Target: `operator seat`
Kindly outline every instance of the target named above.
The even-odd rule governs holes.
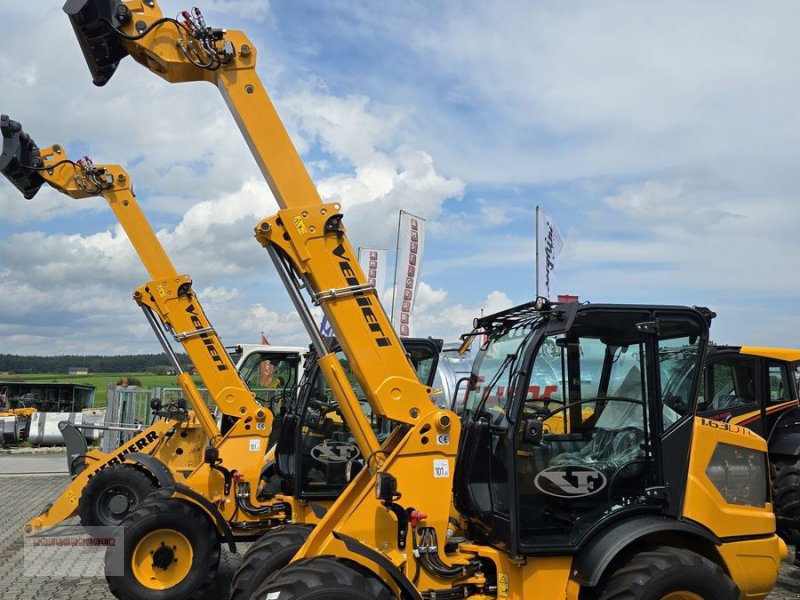
[[[595,425],[595,430],[589,442],[578,451],[559,454],[550,460],[550,465],[588,465],[602,472],[608,477],[626,478],[636,476],[642,471],[645,454],[643,446],[644,440],[644,415],[642,402],[642,387],[641,372],[637,366],[633,366],[614,394],[607,400]],[[631,403],[622,399],[631,399]]]

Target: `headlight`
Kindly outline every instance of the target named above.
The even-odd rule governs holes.
[[[724,443],[719,443],[716,448],[706,469],[706,475],[727,502],[731,504],[763,507],[766,502],[767,481],[766,470],[767,458],[764,452]]]

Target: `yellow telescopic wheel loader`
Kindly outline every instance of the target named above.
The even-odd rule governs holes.
[[[188,574],[168,567],[140,576],[180,597],[203,587],[215,574],[221,539],[235,549],[235,536],[266,529],[289,518],[314,521],[316,517],[291,498],[276,498],[265,492],[274,473],[272,457],[266,454],[273,418],[270,408],[260,405],[237,371],[205,315],[188,276],[177,273],[137,203],[128,174],[116,165],[95,165],[88,159],[72,162],[59,144],[40,150],[20,124],[3,115],[2,119],[3,151],[0,160],[0,171],[29,199],[46,183],[75,199],[104,196],[120,222],[153,280],[137,289],[133,294],[178,374],[177,380],[187,401],[166,402],[155,407],[155,422],[111,454],[87,453],[85,466],[53,504],[25,526],[26,533],[35,533],[80,513],[83,525],[118,525],[138,506],[156,518],[181,526],[185,531],[167,532],[164,538],[126,536],[122,551],[149,555],[159,549],[162,541],[180,539],[183,545],[171,544],[185,556],[194,555]],[[221,415],[221,428],[189,375],[181,367],[165,333],[170,331],[188,354]]]
[[[201,309],[187,276],[178,276],[138,206],[128,176],[117,166],[96,166],[87,159],[71,162],[59,145],[40,150],[18,123],[2,116],[4,142],[0,169],[26,197],[33,197],[44,182],[77,199],[101,194],[114,210],[151,275],[161,277],[133,293],[179,373],[178,380],[192,407],[190,411],[181,403],[167,403],[156,410],[158,419],[147,429],[108,456],[94,451],[85,456],[86,464],[55,503],[26,527],[28,534],[54,525],[78,512],[87,526],[86,513],[94,509],[101,519],[100,525],[121,525],[125,531],[124,543],[110,551],[112,562],[120,551],[126,574],[108,577],[113,593],[122,598],[180,599],[200,595],[215,574],[222,538],[234,549],[236,539],[246,539],[268,528],[281,527],[285,534],[294,527],[303,534],[317,521],[363,463],[330,390],[320,385],[319,368],[310,362],[302,394],[296,395],[293,381],[301,357],[296,349],[275,347],[248,350],[239,363],[241,373],[234,369]],[[221,432],[190,377],[182,372],[163,330],[172,330],[191,358],[223,415]],[[405,339],[406,358],[431,385],[442,341]],[[266,394],[270,406],[292,415],[300,404],[312,412],[305,421],[291,419],[271,433],[272,412],[256,403],[246,383]],[[284,446],[297,449],[282,469],[265,450],[270,433],[285,437]],[[283,390],[263,389],[263,365],[279,366],[291,387]],[[243,415],[243,432],[248,451],[232,454],[226,463],[220,457],[227,444],[242,444],[229,432],[236,427],[238,414]],[[246,391],[248,400],[232,410],[225,405]],[[252,487],[245,470],[256,467],[258,475]],[[246,573],[236,581],[241,590],[249,577]],[[177,291],[167,287],[169,279],[181,284]],[[374,425],[379,435],[385,424],[376,421]],[[180,327],[193,327],[182,333]]]
[[[179,21],[162,16],[155,0],[68,0],[66,7],[97,85],[104,85],[127,54],[169,82],[208,81],[220,88],[282,210],[256,225],[256,239],[267,249],[320,356],[318,361],[366,464],[313,529],[288,566],[269,577],[252,596],[253,600],[500,599],[627,599],[648,600],[765,598],[772,588],[787,547],[776,535],[769,495],[765,441],[747,429],[695,416],[699,374],[708,338],[708,311],[673,306],[549,305],[543,300],[480,319],[476,330],[487,337],[476,366],[469,396],[463,426],[455,413],[433,405],[429,388],[418,381],[375,291],[366,281],[345,231],[339,203],[323,203],[255,72],[256,50],[241,32],[207,27],[198,10]],[[563,374],[560,392],[567,433],[544,433],[543,421],[556,416],[528,395],[543,360]],[[371,411],[363,411],[337,357],[327,352],[301,292],[304,288],[327,316]],[[692,377],[676,377],[660,358],[674,348],[695,365]],[[386,440],[379,440],[370,424],[375,417],[394,423]]]

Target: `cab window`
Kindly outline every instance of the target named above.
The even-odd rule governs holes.
[[[287,391],[295,389],[299,362],[299,357],[270,353],[253,353],[247,357],[240,370],[240,375],[251,391],[255,392],[257,400],[267,405],[273,404],[278,400],[283,399]],[[272,406],[273,410],[277,411],[278,406]]]
[[[704,393],[698,409],[705,412],[720,412],[756,403],[755,390],[755,366],[753,360],[736,356],[723,358],[706,367],[705,372]]]
[[[787,375],[785,366],[780,363],[771,362],[768,367],[769,402],[776,403],[791,400],[791,391]]]
[[[667,430],[682,417],[690,414],[693,410],[692,384],[696,371],[696,365],[699,348],[699,335],[695,333],[663,338],[659,340],[659,367],[662,403],[662,424],[663,430]],[[672,323],[666,319],[661,327],[668,328]],[[681,324],[684,331],[691,328],[688,324]],[[676,322],[674,326],[679,326],[681,322]]]

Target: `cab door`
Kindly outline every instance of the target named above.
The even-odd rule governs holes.
[[[762,437],[766,437],[764,421],[765,414],[764,397],[764,366],[761,360],[755,356],[743,355],[737,352],[722,352],[710,355],[704,368],[701,392],[698,401],[698,414],[705,417],[747,427]]]

